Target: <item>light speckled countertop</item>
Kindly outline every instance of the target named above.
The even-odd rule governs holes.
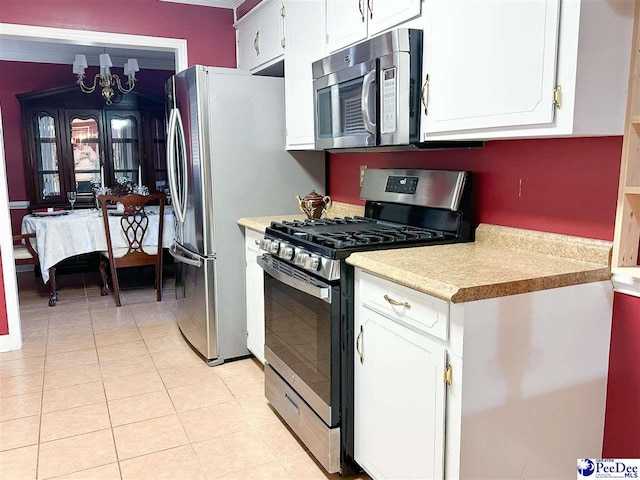
[[[347,263],[397,283],[455,303],[460,303],[605,280],[610,278],[610,259],[612,242],[490,225],[480,225],[477,230],[475,243],[468,243],[355,253],[348,257]]]
[[[278,221],[303,220],[307,217],[301,212],[297,214],[278,215],[257,217],[245,217],[238,220],[239,225],[264,234],[266,228],[270,225],[272,221]],[[326,216],[329,218],[334,217],[356,216],[360,216],[364,215],[364,207],[340,202],[333,202],[332,208]]]

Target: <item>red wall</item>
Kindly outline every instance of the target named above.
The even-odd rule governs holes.
[[[233,27],[233,10],[223,9],[151,0],[112,0],[108,1],[86,0],[2,0],[0,11],[0,22],[85,30],[187,39],[189,65],[200,64],[225,67],[235,67],[235,31]]]
[[[237,18],[239,19],[241,18],[253,8],[260,3],[261,0],[245,0],[242,4],[237,7],[236,12]]]
[[[473,171],[474,197],[479,222],[603,239],[612,241],[616,204],[622,137],[617,137],[499,141],[487,142],[484,148],[410,152],[331,154],[329,161],[329,179],[328,190],[334,200],[352,203],[363,203],[359,198],[359,165],[366,165],[370,168],[410,167],[415,168],[458,169]]]
[[[640,298],[616,293],[614,301],[613,321],[607,402],[603,456],[621,458],[640,458]]]

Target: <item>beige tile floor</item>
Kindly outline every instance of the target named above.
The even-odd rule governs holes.
[[[48,308],[46,291],[30,272],[19,276],[20,302],[24,340],[24,349],[0,354],[0,479],[63,479],[323,479],[340,477],[327,475],[269,407],[263,394],[263,369],[260,363],[252,359],[230,362],[214,368],[207,367],[186,345],[177,328],[173,284],[168,281],[163,290],[164,300],[156,303],[153,289],[125,291],[122,307],[116,309],[113,297],[100,297],[97,278],[87,275],[60,276],[59,304]]]

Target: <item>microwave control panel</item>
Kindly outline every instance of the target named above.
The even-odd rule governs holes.
[[[395,132],[397,128],[396,123],[397,97],[396,99],[396,67],[386,69],[382,70],[382,83],[381,102],[382,110],[381,118],[382,122],[381,133],[383,134]]]

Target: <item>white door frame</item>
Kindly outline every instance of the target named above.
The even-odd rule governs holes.
[[[174,53],[176,73],[188,67],[187,41],[183,39],[69,29],[14,24],[0,23],[0,39],[10,39],[52,43],[60,43],[103,47],[108,48],[130,48]],[[2,253],[2,268],[8,320],[9,334],[0,336],[0,352],[22,348],[22,338],[16,274],[13,253],[13,246],[11,222],[9,210],[4,143],[1,114],[0,115],[0,249]]]
[[[0,352],[22,348],[22,337],[18,297],[17,280],[13,252],[13,243],[11,222],[8,199],[8,188],[7,184],[2,115],[0,108],[0,249],[2,260],[2,271],[4,283],[4,292],[8,322],[9,335],[0,335]]]

